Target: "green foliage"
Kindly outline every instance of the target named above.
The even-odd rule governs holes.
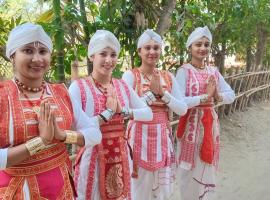
[[[122,47],[119,57],[119,63],[113,75],[120,78],[123,68],[139,66],[141,61],[138,56],[136,47],[137,39],[146,28],[151,28],[156,29],[159,20],[161,11],[168,0],[106,0],[92,1],[92,0],[62,0],[60,10],[62,25],[62,30],[52,22],[56,17],[52,7],[52,1],[43,1],[43,3],[35,3],[30,7],[26,3],[30,0],[19,0],[24,7],[17,5],[17,9],[11,9],[11,6],[16,6],[16,0],[7,0],[1,5],[0,12],[0,45],[3,46],[7,39],[8,32],[15,26],[26,21],[35,21],[43,26],[53,39],[57,32],[63,31],[64,37],[64,63],[66,76],[70,74],[70,66],[72,61],[77,59],[84,62],[87,53],[87,38],[91,37],[96,30],[101,29],[106,29],[111,31],[118,37]],[[218,0],[207,0],[203,1],[195,0],[186,0],[184,1],[176,1],[176,5],[171,17],[171,25],[163,36],[165,41],[165,45],[162,57],[162,67],[171,70],[175,70],[184,62],[188,60],[188,54],[185,43],[189,34],[195,27],[207,25],[213,34],[212,52],[215,59],[220,59],[221,53],[228,55],[235,54],[242,59],[247,59],[246,52],[250,46],[254,56],[258,49],[257,45],[258,39],[258,28],[263,28],[268,35],[270,28],[270,2],[267,0],[230,0],[226,1]],[[265,64],[270,57],[269,44],[267,43],[263,56]],[[85,16],[80,8],[81,1],[85,4]],[[53,53],[52,66],[55,66],[56,59]],[[53,67],[51,74],[56,74]],[[90,33],[85,33],[86,27]],[[54,40],[54,45],[60,41]],[[87,21],[84,20],[86,14]]]
[[[13,17],[9,19],[6,19],[1,17],[0,20],[0,45],[4,45],[6,42],[8,38],[7,32],[9,32],[15,27],[20,24],[21,24],[22,20],[21,16],[17,16],[19,17]]]

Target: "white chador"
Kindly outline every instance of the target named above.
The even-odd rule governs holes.
[[[123,116],[116,113],[112,119],[100,126],[102,134],[102,143],[91,148],[83,148],[78,154],[75,165],[75,185],[78,195],[78,200],[115,200],[119,199],[124,200],[131,200],[133,195],[131,181],[131,167],[130,156],[127,139],[125,135],[125,125]],[[72,100],[80,105],[88,116],[92,119],[98,121],[98,115],[106,109],[106,97],[98,87],[98,85],[89,78],[75,80],[71,85],[69,89]],[[151,110],[123,80],[116,79],[112,79],[112,83],[114,87],[120,104],[124,108],[128,110],[132,110],[133,114],[134,120],[145,121],[153,119]],[[88,50],[88,56],[98,53],[107,47],[111,48],[118,54],[120,50],[120,44],[113,34],[104,30],[98,32],[91,38]]]
[[[153,120],[149,122],[130,121],[128,127],[128,132],[133,150],[133,181],[135,199],[146,200],[158,199],[163,200],[168,199],[172,191],[172,181],[174,180],[175,172],[175,155],[172,135],[169,123],[169,117],[172,111],[179,115],[185,114],[187,107],[183,97],[181,97],[178,85],[173,75],[165,71],[155,69],[160,76],[162,86],[165,91],[164,96],[160,99],[152,98],[151,102],[148,98],[154,95],[149,90],[149,80],[141,73],[139,69],[133,69],[124,73],[123,78],[129,86],[133,87],[142,100],[148,103],[152,109],[153,115]],[[138,48],[140,48],[146,43],[151,40],[153,40],[162,46],[162,38],[152,30],[148,30],[143,33],[138,42]]]
[[[178,158],[179,166],[179,181],[181,189],[182,200],[208,200],[213,193],[216,184],[215,175],[218,164],[219,156],[219,126],[218,117],[215,111],[213,102],[204,104],[200,104],[200,100],[202,95],[206,94],[206,84],[210,76],[214,76],[217,83],[217,88],[219,95],[223,98],[221,104],[228,104],[233,102],[235,98],[234,92],[215,67],[206,66],[205,70],[198,70],[190,64],[185,64],[177,71],[176,79],[179,85],[181,93],[185,96],[189,108],[187,113],[180,118],[178,128],[177,135],[179,139],[179,154]],[[199,27],[189,36],[187,43],[187,48],[194,42],[203,37],[207,37],[211,43],[212,37],[210,32],[207,27]]]

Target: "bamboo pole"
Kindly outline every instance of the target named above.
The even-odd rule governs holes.
[[[64,82],[65,80],[65,75],[64,56],[64,31],[62,26],[61,17],[61,11],[60,0],[53,0],[53,9],[55,17],[54,21],[55,27],[55,34],[54,38],[55,42],[56,58],[57,76],[57,80],[60,82]]]

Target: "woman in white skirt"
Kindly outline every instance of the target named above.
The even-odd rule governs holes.
[[[130,121],[128,128],[131,139],[131,143],[133,148],[133,178],[135,199],[140,200],[147,200],[158,199],[163,200],[168,199],[172,191],[172,182],[175,176],[175,154],[171,129],[169,123],[169,119],[173,111],[179,115],[186,114],[187,106],[181,94],[177,83],[173,75],[167,71],[157,69],[157,64],[161,54],[163,41],[160,36],[152,30],[148,29],[140,37],[137,45],[138,53],[141,59],[141,66],[128,71],[124,73],[123,78],[137,93],[151,108],[153,113],[153,120],[149,122],[144,122]]]
[[[182,200],[208,200],[215,188],[216,184],[215,175],[217,168],[219,157],[219,123],[217,114],[214,109],[215,103],[225,104],[229,104],[233,102],[235,98],[234,92],[221,75],[216,67],[206,66],[205,61],[209,54],[212,40],[212,35],[207,26],[197,28],[189,35],[186,45],[191,55],[191,62],[183,65],[177,72],[176,79],[179,85],[182,94],[187,97],[185,98],[189,108],[187,113],[180,118],[177,134],[179,141],[180,153],[178,158],[179,164],[179,169]]]
[[[98,30],[91,38],[88,49],[88,55],[93,64],[93,71],[91,75],[83,79],[79,79],[73,82],[69,89],[73,102],[78,104],[92,120],[97,122],[100,126],[102,134],[102,139],[101,144],[88,148],[82,148],[79,152],[75,164],[75,184],[78,195],[78,200],[130,200],[136,198],[132,198],[131,171],[130,155],[128,145],[128,139],[125,134],[126,132],[125,120],[130,118],[139,121],[145,121],[153,119],[151,110],[123,80],[112,78],[112,72],[115,68],[120,50],[120,45],[118,40],[111,32],[104,30]],[[89,131],[89,135],[93,134]]]

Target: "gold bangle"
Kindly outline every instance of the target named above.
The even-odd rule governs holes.
[[[66,139],[65,139],[64,143],[75,144],[77,143],[78,137],[78,133],[74,131],[69,130],[65,130],[66,135]]]
[[[42,150],[46,147],[41,137],[36,137],[26,142],[25,145],[30,154],[30,156],[31,156],[37,153]]]

